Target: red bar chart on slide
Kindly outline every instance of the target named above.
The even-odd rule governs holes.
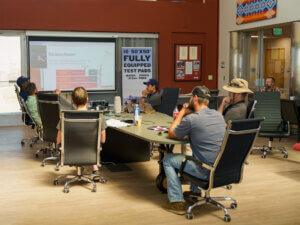
[[[93,76],[88,76],[85,71],[86,70],[56,70],[56,88],[61,90],[66,89],[74,89],[74,88],[79,86],[83,86],[89,89],[92,88],[92,89],[96,89],[98,85],[97,84],[97,80],[93,82],[94,79]]]

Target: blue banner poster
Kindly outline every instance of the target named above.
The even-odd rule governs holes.
[[[142,83],[149,80],[152,76],[152,47],[142,47],[144,48],[138,47],[133,48],[131,47],[122,47],[122,84],[123,100],[123,104],[129,103],[133,101],[140,102],[142,94],[142,90],[144,90],[146,86]]]

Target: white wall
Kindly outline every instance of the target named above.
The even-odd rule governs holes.
[[[277,9],[276,18],[270,19],[249,23],[238,25],[236,23],[236,8],[237,0],[219,0],[219,54],[218,77],[218,87],[220,91],[220,95],[227,95],[227,92],[221,91],[223,86],[228,83],[229,79],[229,70],[230,42],[230,32],[235,31],[260,27],[271,25],[278,24],[300,20],[300,0],[277,0]],[[223,60],[225,63],[225,68],[221,68],[220,65]]]

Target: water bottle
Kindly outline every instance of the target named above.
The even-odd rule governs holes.
[[[133,114],[134,112],[134,119],[133,117],[134,124],[137,124],[139,120],[140,116],[140,109],[137,103],[134,108]]]
[[[177,108],[177,106],[176,106],[173,112],[173,117],[174,119],[178,116],[179,112]]]

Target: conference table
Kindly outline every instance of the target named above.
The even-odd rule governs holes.
[[[186,138],[182,140],[176,139],[172,139],[168,138],[168,132],[160,130],[159,127],[170,127],[173,121],[173,118],[165,114],[154,112],[156,113],[149,114],[141,113],[142,121],[141,126],[132,125],[120,127],[108,127],[118,132],[129,135],[138,139],[140,139],[149,143],[153,143],[158,144],[159,157],[158,161],[159,165],[159,172],[156,181],[157,188],[164,193],[166,192],[166,179],[163,167],[163,158],[166,153],[171,153],[173,149],[173,145],[180,144],[184,144],[188,143],[188,139]],[[113,118],[122,121],[129,121],[133,119],[133,114],[127,113],[122,113],[118,115],[112,114],[106,114],[105,117],[106,120]],[[157,127],[157,130],[148,129],[151,127]],[[121,146],[122,148],[126,146]],[[149,151],[150,154],[150,148]]]

